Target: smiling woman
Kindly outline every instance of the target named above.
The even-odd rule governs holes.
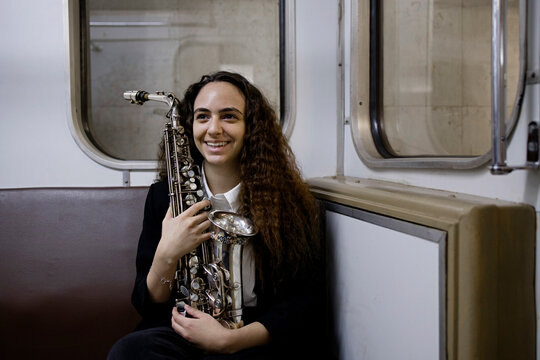
[[[245,122],[244,118],[245,106],[245,99],[241,92],[232,84],[225,82],[216,82],[208,84],[201,89],[194,103],[195,110],[194,114],[193,133],[195,145],[205,159],[204,170],[208,175],[212,172],[219,172],[230,177],[239,170],[239,155],[242,148],[245,131]]]
[[[165,170],[161,180],[151,186],[147,199],[143,229],[139,242],[137,258],[137,273],[132,301],[143,318],[138,330],[121,339],[111,350],[110,359],[161,358],[164,353],[173,354],[172,358],[206,359],[205,353],[236,354],[234,359],[262,359],[315,357],[311,352],[321,350],[307,345],[323,333],[325,316],[316,316],[318,307],[325,307],[316,296],[319,287],[317,282],[322,276],[319,211],[317,203],[302,179],[291,150],[278,122],[274,111],[262,93],[244,77],[236,73],[221,71],[203,77],[187,88],[183,99],[176,103],[175,112],[178,116],[189,147],[183,151],[194,165],[202,167],[201,180],[207,199],[196,203],[175,217],[170,210],[168,184],[178,182],[173,175],[169,180]],[[233,212],[251,220],[259,232],[245,244],[241,258],[242,326],[234,328],[226,327],[196,303],[181,305],[190,317],[183,317],[174,306],[178,291],[190,301],[199,301],[200,296],[173,281],[179,258],[183,262],[189,252],[190,273],[200,266],[208,268],[205,254],[196,260],[197,267],[191,265],[196,249],[209,238],[207,213],[203,210],[210,204],[213,210]],[[182,280],[190,275],[176,276]]]

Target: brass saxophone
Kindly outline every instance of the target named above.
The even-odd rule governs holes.
[[[242,291],[242,254],[243,246],[247,240],[258,233],[256,226],[248,219],[232,212],[215,210],[210,212],[208,217],[211,223],[211,238],[203,243],[179,260],[175,278],[176,305],[180,312],[186,304],[213,316],[225,327],[236,328],[243,326],[242,313],[243,296]],[[199,166],[195,164],[190,152],[189,140],[181,123],[179,101],[172,93],[160,92],[153,94],[141,90],[124,92],[123,98],[141,106],[145,101],[156,101],[165,103],[170,107],[166,116],[170,121],[166,123],[163,132],[170,201],[173,217],[177,216],[193,204],[204,199],[205,195]]]

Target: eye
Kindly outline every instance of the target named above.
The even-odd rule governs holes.
[[[222,119],[227,120],[237,120],[238,118],[238,116],[236,114],[232,113],[225,113],[224,115],[223,113]]]
[[[199,121],[204,121],[208,119],[208,115],[205,113],[198,113],[195,115],[195,119]]]

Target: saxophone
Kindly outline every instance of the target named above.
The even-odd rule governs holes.
[[[243,245],[258,232],[256,226],[248,219],[232,212],[213,210],[209,214],[211,238],[203,243],[179,260],[175,278],[176,307],[182,312],[185,304],[211,315],[227,328],[238,328],[243,326],[242,313],[243,296],[242,291],[242,255]],[[177,216],[190,206],[204,199],[205,195],[202,183],[200,169],[191,156],[188,137],[185,133],[180,116],[180,102],[172,93],[160,92],[153,94],[141,90],[124,92],[123,98],[141,106],[145,101],[156,101],[165,103],[170,107],[166,116],[170,121],[166,123],[163,133],[170,202],[173,217]]]

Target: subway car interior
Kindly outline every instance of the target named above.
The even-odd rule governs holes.
[[[540,0],[123,0],[20,0],[1,3],[0,30],[0,165],[0,357],[4,359],[104,359],[115,342],[135,328],[141,317],[129,302],[135,278],[135,261],[148,190],[158,177],[160,144],[167,121],[174,125],[175,98],[181,98],[188,86],[210,72],[227,71],[241,74],[262,91],[277,114],[278,123],[296,159],[302,178],[322,209],[324,275],[317,279],[318,314],[325,358],[351,360],[407,360],[540,359],[538,327],[540,175],[538,126],[540,122]]]

